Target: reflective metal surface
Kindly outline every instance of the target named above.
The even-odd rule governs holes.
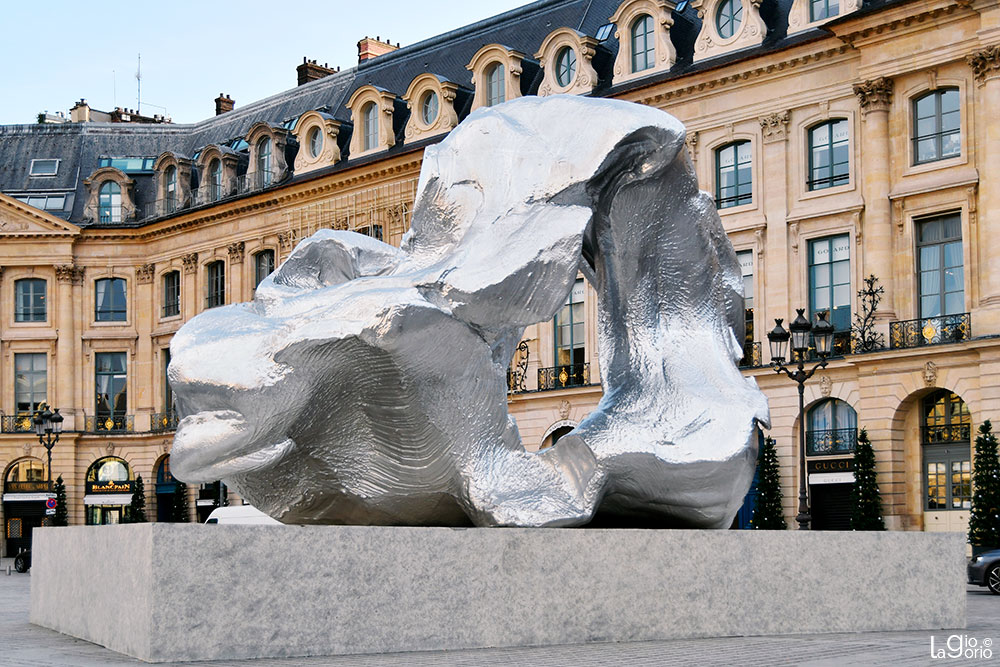
[[[301,242],[285,263],[260,285],[252,302],[208,310],[187,323],[172,339],[169,375],[181,416],[170,461],[175,477],[192,483],[222,479],[254,505],[286,523],[566,526],[586,524],[598,513],[616,520],[699,527],[727,528],[749,487],[756,461],[757,421],[768,421],[767,401],[754,382],[738,373],[744,317],[740,268],[709,196],[698,189],[679,121],[661,111],[631,103],[565,96],[523,98],[473,113],[440,144],[426,149],[411,228],[399,249],[356,233],[324,230]],[[526,326],[553,318],[581,269],[599,293],[599,359],[604,395],[597,409],[552,448],[527,453],[507,407],[507,367]]]

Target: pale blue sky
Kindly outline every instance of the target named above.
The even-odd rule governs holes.
[[[84,3],[62,0],[40,3],[0,0],[4,37],[0,43],[0,124],[33,123],[39,111],[67,111],[77,99],[86,98],[93,109],[135,108],[137,53],[142,55],[142,113],[165,113],[180,123],[193,122],[214,115],[214,99],[220,92],[230,94],[238,106],[296,86],[296,67],[304,57],[347,68],[357,63],[357,41],[368,34],[407,45],[526,4],[528,0],[479,0],[464,2],[437,0],[320,1],[206,0],[174,0],[167,2]]]

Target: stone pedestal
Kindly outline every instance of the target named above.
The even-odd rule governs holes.
[[[142,524],[38,529],[34,534],[30,621],[151,662],[387,652],[740,635],[958,628],[965,628],[965,544],[961,534],[543,529],[464,529],[396,527]]]

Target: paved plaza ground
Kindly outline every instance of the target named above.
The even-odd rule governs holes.
[[[412,666],[435,665],[466,667],[521,665],[543,667],[559,665],[582,667],[601,665],[655,666],[666,665],[724,665],[731,667],[746,665],[883,665],[1000,664],[1000,598],[979,587],[967,587],[968,619],[966,630],[803,635],[660,641],[616,644],[591,644],[533,648],[512,648],[353,656],[185,663],[216,667],[247,664],[256,667],[331,666],[338,667]],[[0,559],[0,666],[35,666],[68,665],[83,667],[146,664],[96,645],[28,624],[30,574],[7,574],[12,559]],[[931,637],[936,649],[948,650],[948,636],[956,633],[975,640],[979,649],[990,643],[993,658],[931,658]]]

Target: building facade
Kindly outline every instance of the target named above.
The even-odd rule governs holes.
[[[971,498],[971,443],[976,426],[1000,413],[1000,261],[990,240],[1000,225],[1000,4],[993,0],[689,0],[545,0],[402,49],[367,37],[359,45],[359,65],[341,71],[306,60],[298,69],[299,87],[240,108],[220,94],[216,117],[188,126],[122,113],[94,113],[81,99],[65,122],[0,127],[0,468],[4,475],[2,518],[7,554],[25,545],[31,528],[46,522],[47,458],[27,419],[42,403],[61,409],[65,429],[52,454],[52,475],[66,481],[71,524],[121,521],[137,474],[145,479],[150,518],[169,520],[176,484],[169,473],[169,453],[176,420],[166,375],[171,337],[184,322],[207,308],[251,299],[256,285],[304,238],[320,228],[349,229],[398,245],[408,226],[423,152],[475,109],[525,95],[575,94],[615,98],[663,108],[686,123],[688,149],[702,188],[712,193],[743,270],[747,304],[744,370],[769,397],[789,520],[796,512],[799,452],[797,387],[770,369],[766,335],[776,319],[827,311],[837,330],[834,357],[806,386],[806,456],[815,528],[844,529],[852,478],[849,459],[862,427],[875,447],[887,526],[902,530],[965,530]],[[553,321],[528,327],[510,368],[510,408],[529,450],[551,446],[596,406],[601,396],[594,292],[581,277]],[[190,491],[191,514],[203,519],[223,491],[216,485]]]

